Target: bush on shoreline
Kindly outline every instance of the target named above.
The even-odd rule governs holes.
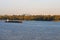
[[[0,14],[0,20],[7,20],[5,19],[14,20],[29,20],[42,21],[60,21],[60,15],[52,15],[54,16],[48,15],[27,15],[29,16],[23,15],[7,15],[1,16]]]

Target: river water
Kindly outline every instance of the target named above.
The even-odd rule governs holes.
[[[23,23],[5,23],[4,21],[0,21],[0,40],[60,40],[60,22],[46,21],[23,21]]]

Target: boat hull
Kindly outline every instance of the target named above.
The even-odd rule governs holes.
[[[4,22],[11,23],[22,23],[22,21],[6,21]]]

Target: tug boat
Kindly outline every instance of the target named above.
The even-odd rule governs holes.
[[[22,21],[20,20],[8,20],[8,19],[4,22],[9,23],[22,23]]]

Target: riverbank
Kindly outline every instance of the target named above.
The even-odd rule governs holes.
[[[5,20],[9,19],[10,20],[25,20],[30,21],[28,20],[33,21],[31,20],[38,21],[60,21],[60,15],[52,15],[54,16],[48,15],[26,15],[28,16],[24,15],[7,15],[1,16],[0,14],[0,20]]]

